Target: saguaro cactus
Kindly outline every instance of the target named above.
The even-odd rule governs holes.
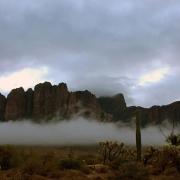
[[[136,142],[137,156],[137,160],[140,161],[141,161],[142,146],[141,141],[141,135],[140,120],[140,113],[138,112],[136,112]]]

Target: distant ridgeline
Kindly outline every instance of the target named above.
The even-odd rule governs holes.
[[[12,90],[7,97],[0,94],[0,120],[3,121],[15,120],[30,119],[37,122],[42,121],[60,120],[65,119],[69,119],[75,116],[81,116],[87,118],[97,119],[99,121],[117,121],[130,122],[134,116],[138,113],[141,121],[142,126],[150,123],[157,124],[167,119],[170,120],[174,120],[180,123],[180,102],[176,102],[169,105],[163,106],[154,106],[150,108],[146,108],[131,106],[133,107],[127,107],[123,94],[119,94],[115,96],[111,97],[100,97],[98,98],[90,92],[86,90],[85,91],[69,92],[66,83],[61,83],[58,85],[52,85],[48,82],[37,84],[34,89],[28,89],[26,92],[22,87]]]

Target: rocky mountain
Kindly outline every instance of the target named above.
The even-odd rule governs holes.
[[[102,114],[104,114],[104,119],[108,119],[107,113],[103,112],[99,103],[95,95],[88,91],[69,92],[66,83],[61,83],[58,85],[53,85],[49,82],[45,82],[39,84],[35,86],[34,90],[29,88],[26,92],[22,87],[13,90],[8,94],[7,98],[0,94],[0,120],[2,121],[26,119],[41,120],[51,120],[52,118],[65,119],[71,118],[71,117],[76,115],[81,116],[88,118],[89,117],[97,119],[102,121]]]
[[[165,120],[169,121],[171,124],[173,120],[176,123],[180,123],[180,101],[178,101],[167,105],[161,106],[153,106],[149,108],[137,107],[134,106],[130,107],[127,108],[122,115],[122,119],[125,119],[126,121],[130,120],[133,115],[137,113],[139,113],[139,116],[141,121],[141,125],[144,126],[149,123],[153,124],[157,124],[161,123]]]
[[[4,114],[5,116],[6,101],[5,95],[4,97],[0,92],[0,120],[4,120],[5,119]]]
[[[98,101],[103,111],[112,116],[112,119],[117,121],[118,120],[120,119],[122,115],[125,111],[127,109],[125,100],[123,94],[117,94],[117,95],[110,97],[100,97],[99,96]]]
[[[161,122],[166,119],[170,120],[174,120],[180,123],[180,102],[175,102],[171,104],[164,106],[154,106],[150,108],[137,107],[133,106],[131,107],[127,107],[123,94],[118,94],[112,97],[97,97],[87,90],[84,91],[70,92],[67,87],[66,83],[61,83],[58,85],[53,85],[49,82],[45,82],[37,85],[33,89],[29,89],[26,91],[21,87],[13,90],[8,94],[7,98],[0,93],[0,120],[3,121],[16,120],[27,119],[31,119],[35,121],[43,120],[47,121],[53,119],[68,119],[74,116],[82,116],[88,118],[92,118],[96,119],[100,121],[131,121],[134,116],[138,113],[141,121],[142,127],[149,123],[157,124]]]

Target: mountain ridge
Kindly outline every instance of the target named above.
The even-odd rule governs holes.
[[[180,100],[167,105],[159,106],[156,105],[149,108],[145,108],[138,106],[133,106],[127,107],[124,95],[120,93],[114,96],[110,97],[97,97],[88,90],[71,92],[69,91],[67,86],[64,82],[57,85],[53,85],[49,82],[43,82],[45,83],[40,83],[35,86],[34,89],[30,88],[26,91],[21,87],[13,89],[6,97],[0,93],[0,120],[3,121],[16,120],[27,119],[31,119],[35,121],[42,120],[50,121],[52,118],[65,119],[70,119],[73,115],[81,116],[87,118],[91,118],[96,119],[100,121],[131,121],[133,116],[139,113],[142,125],[145,125],[151,123],[155,124],[160,123],[165,120],[174,120],[180,123]]]

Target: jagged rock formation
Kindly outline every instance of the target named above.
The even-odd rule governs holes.
[[[32,116],[36,119],[44,118],[48,118],[47,119],[54,115],[55,117],[55,114],[53,114],[55,110],[55,106],[56,96],[55,98],[56,90],[56,86],[54,89],[52,86],[49,82],[44,82],[46,83],[36,85],[34,90],[33,105],[33,112]]]
[[[77,104],[79,100],[79,103],[78,108],[82,110],[80,111],[84,110],[82,111],[84,112],[82,112],[85,117],[96,117],[94,118],[100,119],[101,117],[101,113],[103,112],[100,106],[100,105],[97,100],[96,96],[92,94],[87,90],[84,91],[78,91],[72,94],[75,96],[77,102]],[[84,107],[86,108],[83,110]]]
[[[25,94],[26,98],[26,118],[32,118],[33,108],[34,93],[34,92],[30,87],[26,92]]]
[[[0,95],[0,120],[17,120],[21,119],[28,118],[35,120],[41,120],[39,119],[47,120],[51,120],[52,118],[65,119],[69,118],[75,115],[98,119],[101,120],[101,116],[102,112],[101,108],[97,100],[95,95],[91,94],[88,90],[85,91],[69,92],[66,83],[61,83],[58,85],[54,85],[52,86],[50,82],[45,82],[39,84],[35,86],[34,90],[29,89],[25,92],[23,88],[18,88],[11,91],[7,97],[7,101],[4,96]]]
[[[63,119],[65,118],[69,118],[73,115],[80,115],[88,117],[91,117],[99,119],[101,111],[99,104],[98,104],[95,96],[88,91],[69,92],[66,84],[62,83],[57,86],[52,86],[49,82],[45,82],[45,83],[36,85],[35,88],[34,92],[33,109],[33,117],[36,119],[44,118],[49,119],[56,117]]]
[[[13,120],[17,119],[24,118],[26,114],[26,98],[25,93],[23,88],[21,87],[22,88],[13,89],[10,93],[7,98],[7,102],[5,112],[5,119],[8,120]]]
[[[5,96],[3,96],[0,92],[0,120],[5,120],[5,116],[4,118],[6,105],[6,100]]]
[[[129,122],[132,118],[138,112],[142,127],[149,123],[153,123],[156,124],[161,122],[166,119],[170,120],[174,120],[180,123],[180,102],[175,102],[171,104],[164,106],[154,106],[150,108],[136,107],[135,106],[127,107],[125,100],[123,95],[121,94],[111,97],[102,97],[98,98],[87,90],[74,92],[69,92],[66,83],[61,83],[58,85],[52,85],[48,82],[37,84],[34,89],[29,89],[25,92],[22,87],[12,90],[6,98],[0,94],[0,120],[2,121],[27,119],[27,118],[31,119],[35,121],[42,120],[50,120],[53,118],[62,119],[66,119],[70,118],[75,115],[78,116],[82,116],[88,118],[93,118],[102,121],[125,121]]]
[[[108,113],[108,114],[112,115],[114,121],[120,120],[122,115],[126,109],[126,104],[123,94],[118,94],[112,97],[102,97],[98,98],[98,100],[104,112]]]

